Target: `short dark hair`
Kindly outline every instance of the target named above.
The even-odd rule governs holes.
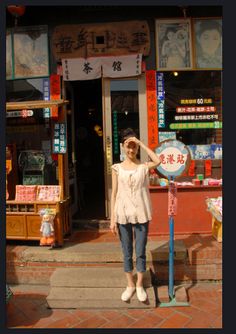
[[[199,36],[201,36],[201,34],[207,30],[211,30],[215,29],[216,30],[221,34],[222,34],[222,28],[220,24],[217,20],[205,20],[205,19],[201,21],[199,25]]]
[[[132,128],[128,128],[121,131],[121,143],[123,144],[127,138],[128,139],[130,137],[136,137],[137,139],[137,134],[135,132]]]

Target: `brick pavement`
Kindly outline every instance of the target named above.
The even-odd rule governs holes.
[[[174,239],[182,239],[187,247],[189,266],[199,275],[192,276],[200,279],[197,283],[186,281],[185,286],[189,300],[189,306],[183,307],[176,307],[162,308],[158,307],[151,309],[104,309],[100,310],[92,309],[51,309],[47,308],[46,296],[49,294],[49,286],[45,285],[40,287],[36,285],[16,285],[12,287],[14,295],[7,309],[7,327],[12,328],[222,328],[222,283],[217,281],[205,282],[210,277],[221,277],[222,263],[222,244],[213,239],[212,235],[176,235]],[[101,232],[93,231],[87,232],[80,231],[72,234],[67,241],[96,243],[97,242],[118,242],[118,239],[113,237],[111,233],[105,231]],[[20,260],[21,253],[27,246],[19,246],[13,245],[7,247],[7,252],[8,260],[17,265]],[[168,240],[168,236],[150,236],[148,240]],[[215,275],[214,271],[217,269],[218,261],[220,274]],[[178,273],[178,265],[175,268],[175,278]],[[44,268],[47,272],[53,268]],[[182,269],[186,272],[187,266]],[[211,268],[213,262],[215,267]],[[33,265],[32,270],[36,271]],[[203,272],[199,274],[199,269]],[[166,272],[167,268],[162,269]]]
[[[99,310],[93,309],[89,310],[73,309],[47,309],[46,297],[49,291],[43,291],[43,288],[37,289],[37,286],[22,290],[16,286],[13,287],[14,295],[7,309],[7,327],[12,328],[222,328],[222,283],[202,282],[194,284],[185,284],[189,300],[189,306],[162,308],[158,307],[151,309],[129,309],[115,310],[105,309]]]

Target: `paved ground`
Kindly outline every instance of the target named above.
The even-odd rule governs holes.
[[[12,328],[222,328],[222,284],[214,282],[200,282],[185,285],[189,301],[189,306],[181,307],[177,307],[145,309],[104,309],[100,310],[92,309],[64,309],[49,309],[46,301],[46,297],[49,293],[50,286],[24,285],[18,285],[12,286],[14,295],[9,305],[7,313],[7,327]],[[199,235],[184,235],[178,236],[174,238],[183,240],[186,246],[189,250],[189,255],[194,254],[193,260],[197,263],[212,263],[212,256],[221,262],[221,257],[222,245],[215,240],[211,236]],[[108,232],[86,231],[86,232],[79,231],[74,233],[66,242],[73,242],[82,244],[89,242],[91,246],[95,243],[112,242],[119,242],[118,238],[113,236]],[[168,240],[168,236],[150,236],[148,241],[157,241]],[[33,248],[25,246],[9,246],[19,252],[22,247],[24,249]]]
[[[7,327],[14,328],[222,328],[222,287],[221,283],[198,283],[193,285],[185,285],[188,294],[189,302],[189,306],[181,307],[162,308],[158,307],[153,309],[143,310],[138,309],[108,310],[105,309],[101,310],[88,310],[72,309],[68,310],[56,309],[47,309],[46,297],[49,291],[41,286],[16,286],[12,287],[14,295],[9,305],[7,313]]]

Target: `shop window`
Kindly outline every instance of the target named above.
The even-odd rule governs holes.
[[[17,184],[22,185],[58,185],[57,169],[58,163],[54,158],[52,152],[52,148],[53,126],[51,118],[45,118],[45,113],[43,108],[29,110],[24,110],[8,111],[6,115],[6,143],[10,150],[14,147],[14,167],[8,177],[9,199],[15,199],[15,188]],[[6,101],[9,102],[35,101],[44,99],[43,86],[43,78],[31,79],[12,80],[6,82]]]
[[[221,71],[182,71],[178,72],[164,72],[164,109],[165,127],[159,128],[159,139],[161,134],[168,131],[173,136],[187,145],[202,145],[215,143],[220,145],[222,141],[222,93],[221,89],[222,75]]]

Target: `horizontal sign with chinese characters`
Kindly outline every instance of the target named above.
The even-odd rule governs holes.
[[[177,140],[166,140],[161,143],[159,147],[155,150],[161,161],[161,163],[157,168],[158,171],[163,175],[167,177],[173,177],[180,176],[185,170],[189,163],[190,159],[190,153],[187,147],[181,142]]]
[[[190,107],[177,107],[176,109],[177,113],[188,113],[205,112],[214,112],[216,111],[216,107],[214,106],[194,106]]]
[[[169,132],[165,132],[161,131],[163,132],[159,132],[159,142],[161,142],[168,139],[176,139],[176,132],[174,131]]]
[[[59,154],[63,154],[66,153],[67,146],[66,143],[66,124],[64,123],[55,123],[54,126],[53,146],[53,153]]]
[[[141,74],[142,56],[141,54],[133,54],[135,55],[119,56],[96,57],[86,58],[62,59],[63,77],[64,81],[84,80],[88,80],[100,78],[101,76],[111,78],[129,77],[136,76]]]
[[[34,113],[33,110],[29,110],[26,109],[19,111],[8,111],[6,114],[6,118],[13,118],[20,117],[24,118],[33,116]]]
[[[196,104],[200,105],[207,104],[212,104],[213,102],[212,98],[196,98],[198,99],[194,98],[196,99],[182,99],[180,100],[180,104]]]
[[[222,122],[216,121],[214,122],[205,122],[199,123],[193,122],[195,123],[171,123],[170,125],[170,129],[195,129],[212,128],[216,129],[218,128],[222,128]]]
[[[212,115],[206,114],[208,115],[181,115],[175,116],[175,120],[182,120],[180,121],[185,120],[215,120],[213,119],[217,120],[218,119],[218,115],[216,114]]]
[[[73,24],[56,26],[52,34],[52,47],[54,58],[58,61],[62,59],[84,57],[84,58],[91,57],[113,55],[125,55],[137,53],[141,53],[145,56],[149,55],[150,49],[150,33],[147,21],[124,21],[122,22],[83,24]]]

